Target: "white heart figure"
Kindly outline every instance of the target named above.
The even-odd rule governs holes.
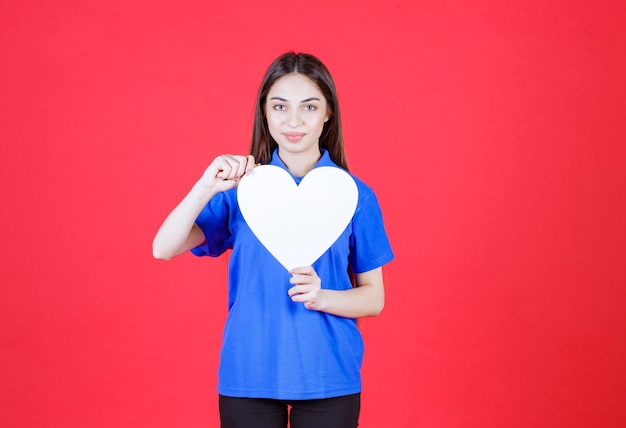
[[[240,210],[246,222],[254,234],[270,253],[288,270],[296,267],[312,265],[318,258],[328,250],[349,224],[355,212],[358,199],[358,189],[352,177],[344,171],[335,167],[319,167],[314,169],[305,176],[298,186],[287,171],[280,167],[269,165],[255,167],[250,175],[243,177],[238,187],[237,196]]]

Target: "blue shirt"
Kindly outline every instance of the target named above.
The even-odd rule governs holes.
[[[218,392],[226,396],[301,400],[334,397],[361,392],[360,370],[363,354],[363,342],[355,320],[306,309],[302,303],[292,301],[287,293],[291,274],[266,250],[247,225],[238,207],[236,188],[214,196],[195,221],[205,234],[206,242],[191,251],[198,256],[218,256],[230,249],[228,292],[228,316],[224,330],[218,375]],[[374,193],[366,184],[351,175],[357,185],[358,203],[352,220],[337,240],[313,265],[321,281],[322,288],[344,290],[352,288],[349,276],[349,264],[354,273],[362,273],[379,267],[392,260],[393,256],[384,228],[380,208]],[[325,150],[316,166],[336,166]],[[275,151],[270,164],[288,170]],[[292,175],[297,184],[303,179]]]

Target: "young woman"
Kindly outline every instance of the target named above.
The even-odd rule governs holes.
[[[153,252],[156,258],[169,259],[190,250],[197,256],[217,256],[232,249],[229,264],[229,312],[224,331],[218,380],[219,403],[222,428],[286,427],[289,420],[292,427],[354,428],[358,425],[361,386],[360,369],[363,353],[363,344],[355,318],[378,315],[384,304],[382,266],[393,259],[377,199],[369,187],[351,174],[358,191],[358,202],[350,223],[331,247],[312,265],[286,270],[253,234],[239,210],[236,188],[240,179],[260,164],[270,164],[286,170],[297,184],[315,168],[325,166],[347,169],[336,90],[327,68],[316,58],[307,54],[287,53],[276,59],[268,68],[258,94],[250,155],[222,155],[215,158],[187,195],[166,219],[154,239]]]

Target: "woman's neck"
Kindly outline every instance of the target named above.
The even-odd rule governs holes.
[[[297,153],[281,152],[280,149],[278,155],[287,168],[294,176],[299,177],[304,176],[313,169],[321,157],[321,152],[318,150],[312,153]]]

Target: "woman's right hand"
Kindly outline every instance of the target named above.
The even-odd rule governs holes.
[[[234,155],[227,154],[216,157],[205,171],[198,183],[216,192],[222,192],[230,189],[236,187],[243,176],[250,173],[256,165],[253,155],[242,156],[244,155]]]
[[[170,259],[189,250],[201,244],[205,239],[204,233],[194,222],[209,200],[217,193],[231,189],[237,185],[242,176],[252,171],[256,165],[253,156],[231,155],[221,155],[214,159],[190,191],[168,216],[154,238],[153,245],[153,254],[155,258],[164,259]]]

